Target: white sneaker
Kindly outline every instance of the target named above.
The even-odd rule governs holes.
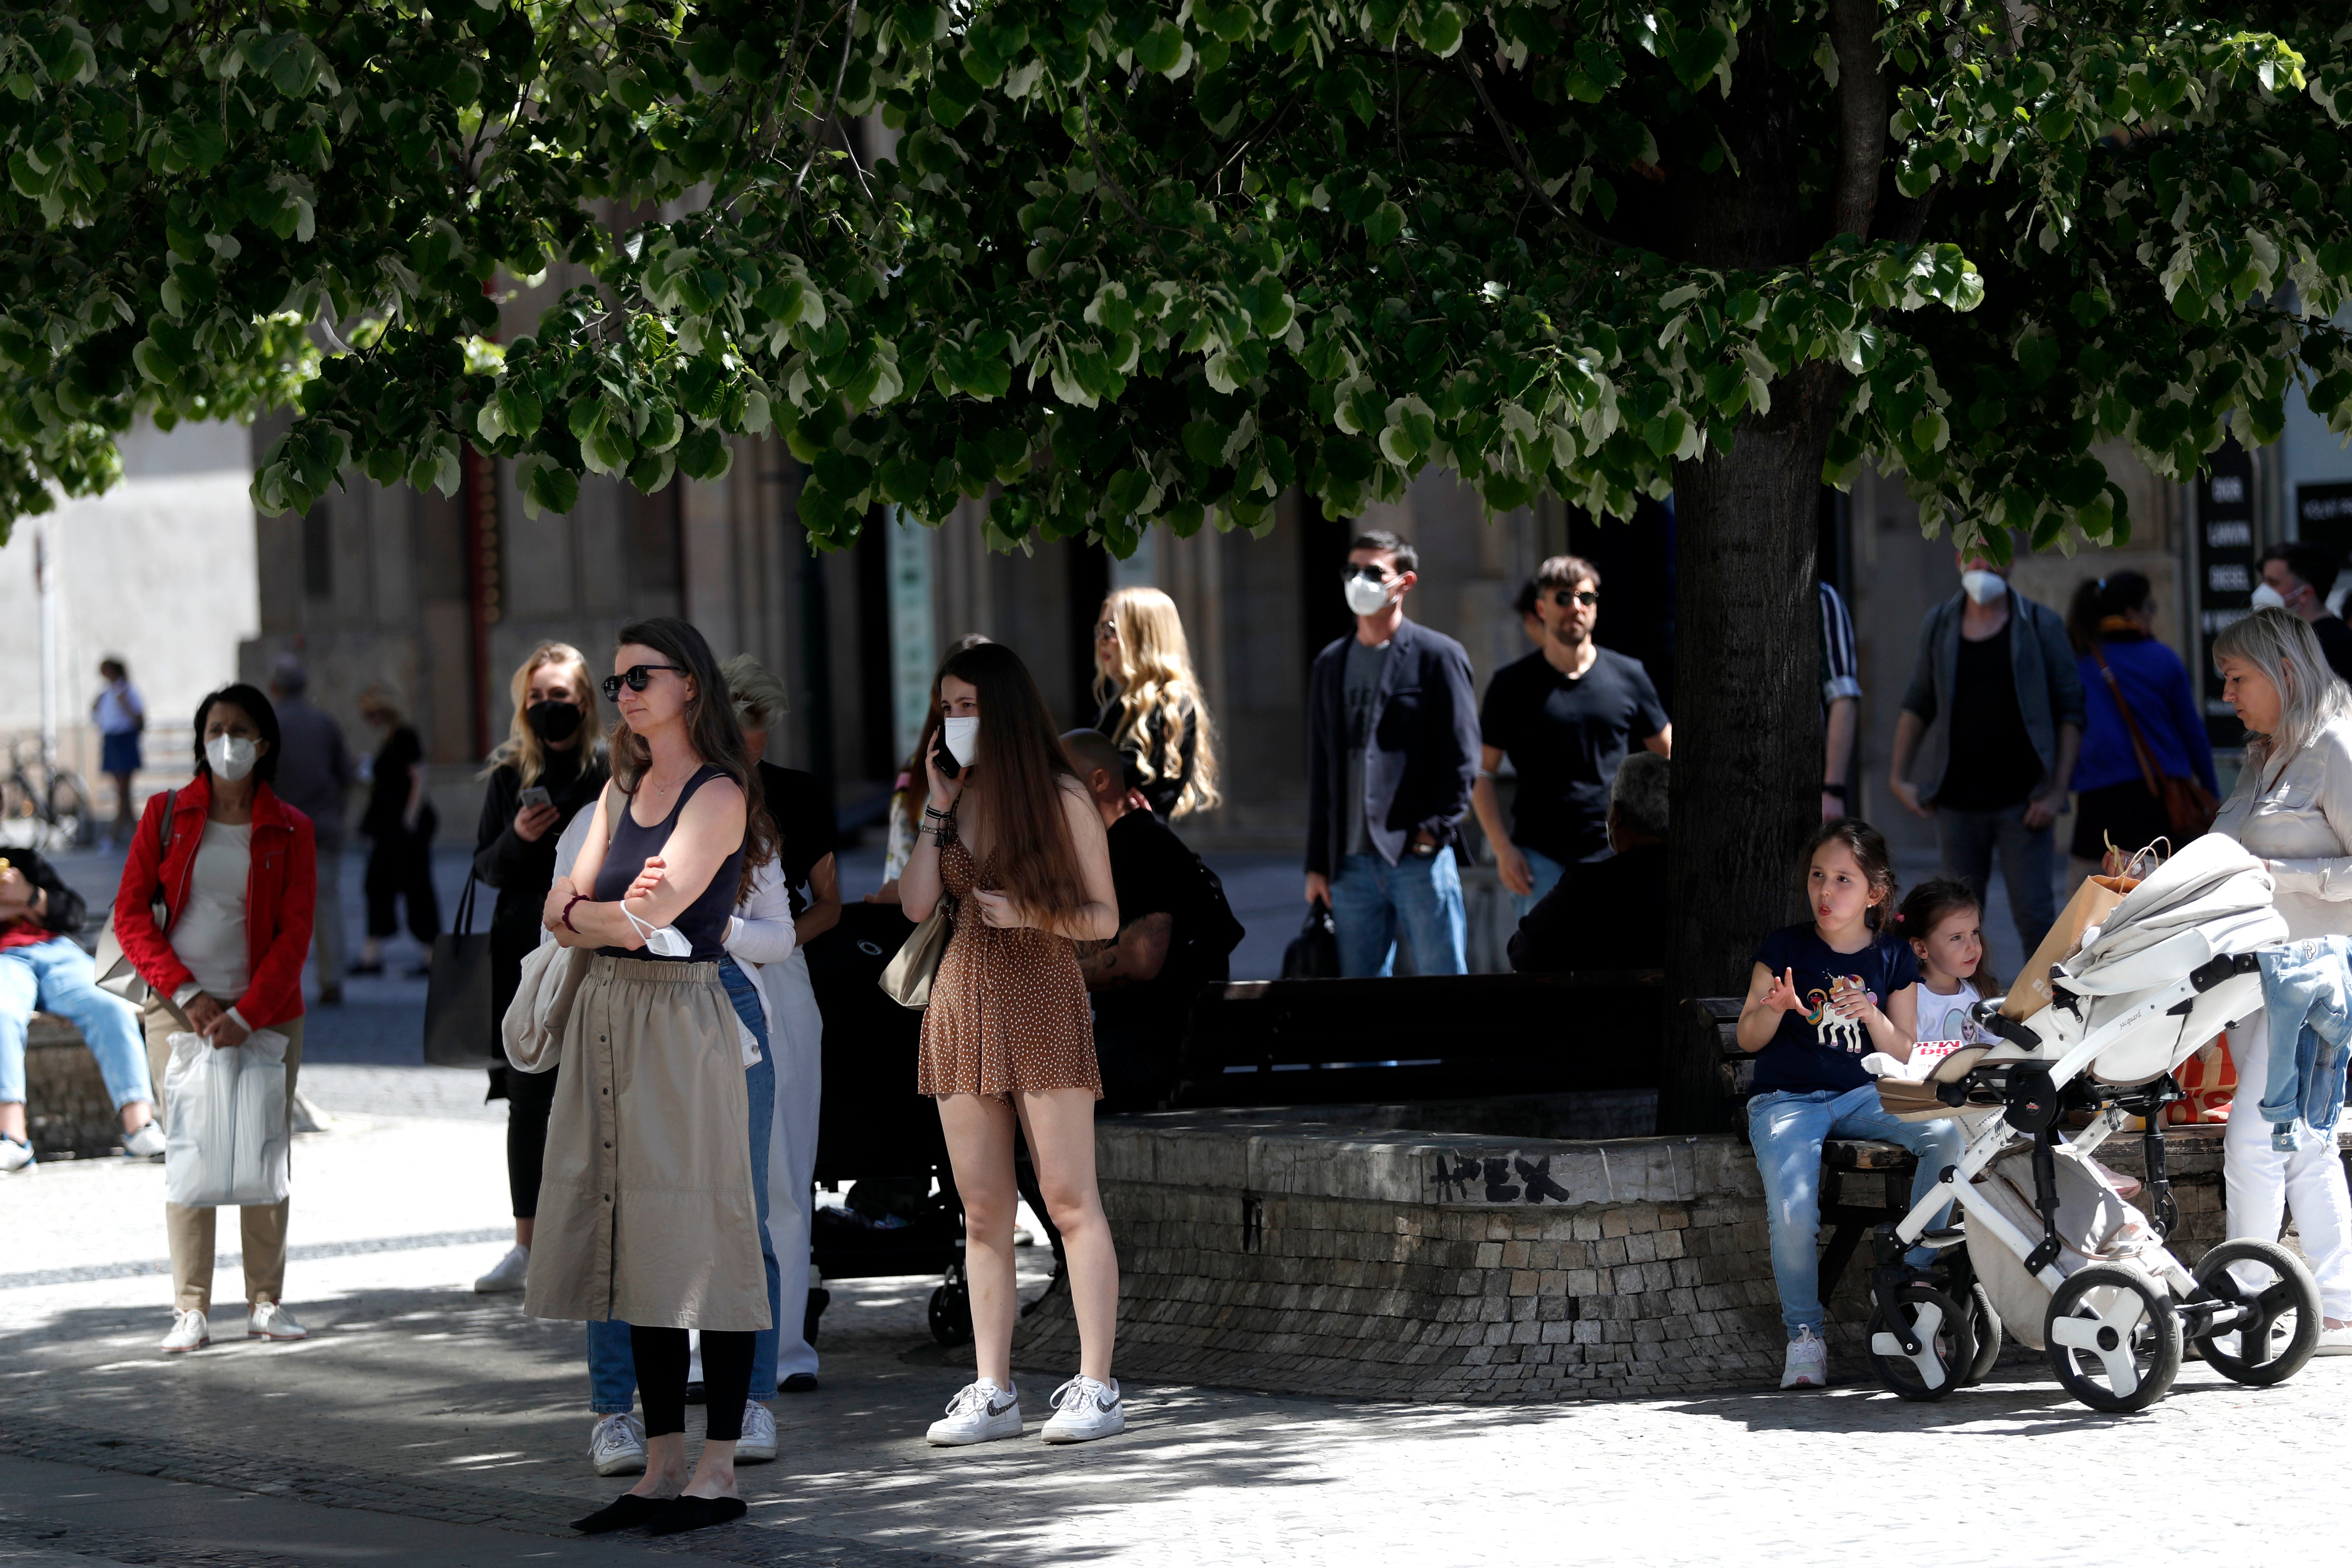
[[[1004,1391],[987,1379],[980,1379],[961,1389],[948,1405],[945,1417],[928,1427],[927,1439],[932,1446],[961,1446],[1020,1436],[1024,1429],[1017,1389]]]
[[[175,1311],[173,1326],[160,1342],[159,1349],[166,1353],[180,1353],[201,1348],[210,1343],[207,1321],[205,1313],[194,1310]]]
[[[294,1320],[278,1302],[260,1302],[251,1306],[247,1331],[248,1339],[258,1338],[279,1342],[304,1340],[310,1331]]]
[[[133,1131],[124,1134],[122,1142],[125,1158],[152,1160],[163,1158],[166,1149],[166,1139],[159,1125],[151,1120]]]
[[[2314,1352],[2315,1356],[2352,1355],[2352,1325],[2344,1328],[2329,1329],[2323,1327]]]
[[[766,1406],[755,1401],[747,1400],[740,1436],[733,1456],[738,1462],[763,1462],[775,1460],[778,1451],[777,1430],[772,1414]]]
[[[1064,1384],[1051,1396],[1055,1413],[1042,1428],[1042,1439],[1052,1444],[1089,1441],[1117,1434],[1124,1430],[1124,1405],[1116,1378],[1107,1385],[1080,1374]]]
[[[1780,1385],[1782,1390],[1811,1387],[1827,1387],[1826,1345],[1812,1329],[1801,1329],[1797,1337],[1789,1341],[1783,1376]]]
[[[28,1143],[0,1133],[0,1173],[11,1173],[29,1167],[36,1163],[34,1152]]]
[[[530,1249],[519,1244],[511,1247],[494,1268],[476,1280],[473,1289],[478,1293],[499,1293],[521,1291],[525,1288]]]
[[[600,1417],[593,1431],[589,1455],[598,1476],[641,1475],[646,1468],[646,1450],[641,1424],[631,1415],[621,1413]]]

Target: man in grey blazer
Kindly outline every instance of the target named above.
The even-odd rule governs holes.
[[[1983,556],[1960,558],[1963,591],[1931,610],[1922,629],[1914,675],[1903,701],[1894,744],[1890,785],[1907,809],[1935,818],[1944,873],[1963,879],[1983,899],[1997,853],[2021,944],[2030,955],[2055,920],[2053,820],[2063,809],[2085,720],[2085,700],[2073,650],[2060,614],[2015,592],[2006,568]]]

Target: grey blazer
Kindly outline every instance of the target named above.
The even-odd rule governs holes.
[[[2021,595],[2012,587],[2009,592],[2011,659],[2021,714],[2043,771],[2037,791],[2047,784],[2057,760],[2057,734],[2060,725],[2071,723],[2080,731],[2086,722],[2085,699],[2076,662],[2062,617],[2056,612]],[[1949,726],[1965,596],[1958,594],[1930,611],[1922,627],[1914,674],[1901,705],[1918,716],[1927,727],[1910,777],[1926,803],[1932,803],[1943,786],[1951,753]]]

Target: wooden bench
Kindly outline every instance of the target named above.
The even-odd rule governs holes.
[[[1821,1262],[1819,1291],[1824,1302],[1865,1236],[1875,1226],[1899,1220],[1912,1206],[1909,1192],[1916,1163],[1915,1156],[1898,1145],[1882,1141],[1832,1138],[1824,1142],[1820,1210],[1822,1224],[1832,1227],[1831,1243]],[[1728,1121],[1743,1143],[1749,1137],[1745,1106],[1750,1097],[1756,1058],[1737,1043],[1737,1022],[1745,1000],[1739,997],[1693,998],[1687,1005],[1716,1030],[1719,1054],[1718,1066]]]

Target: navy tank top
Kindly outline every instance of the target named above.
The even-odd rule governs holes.
[[[689,778],[668,815],[656,826],[642,826],[634,819],[626,795],[591,896],[598,902],[618,901],[649,859],[661,852],[688,801],[709,780],[726,776],[724,769],[707,763]],[[723,955],[723,943],[736,900],[744,849],[739,843],[696,900],[671,922],[693,945],[684,962],[715,962]],[[662,961],[651,949],[630,950],[607,946],[598,951],[611,956]]]

